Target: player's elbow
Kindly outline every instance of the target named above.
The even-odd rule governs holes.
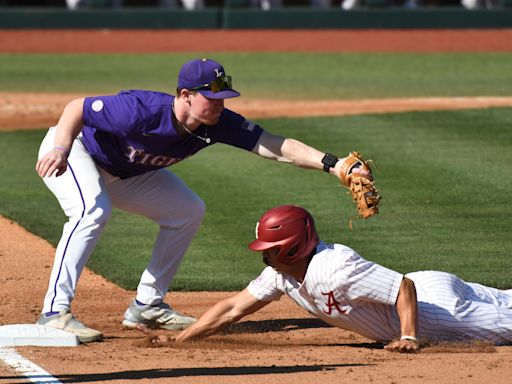
[[[252,151],[258,155],[264,158],[272,160],[281,161],[286,161],[286,159],[282,153],[282,148],[283,144],[286,139],[283,137],[274,135],[264,131]]]
[[[416,305],[416,291],[414,282],[410,278],[404,277],[401,283],[397,299],[396,305],[403,303],[413,304]]]
[[[401,284],[403,288],[404,289],[412,293],[415,293],[415,286],[414,281],[406,277],[404,277]]]
[[[80,111],[84,108],[83,107],[85,100],[85,98],[77,98],[72,100],[66,105],[65,109],[68,110],[76,110]]]

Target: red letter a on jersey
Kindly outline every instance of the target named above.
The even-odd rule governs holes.
[[[331,315],[333,308],[337,309],[340,313],[346,313],[346,311],[340,308],[338,302],[335,300],[333,291],[329,291],[331,292],[325,293],[322,292],[322,294],[328,296],[326,306],[327,304],[327,310],[324,310],[324,313]]]

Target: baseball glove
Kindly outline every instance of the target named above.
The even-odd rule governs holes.
[[[378,206],[380,198],[379,193],[375,186],[370,167],[367,161],[363,160],[361,155],[357,152],[351,152],[344,160],[341,166],[339,177],[342,184],[348,188],[357,207],[360,218],[368,218],[378,213]],[[355,172],[356,169],[364,172]]]

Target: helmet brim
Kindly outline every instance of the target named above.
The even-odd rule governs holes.
[[[275,242],[265,242],[257,239],[248,244],[248,248],[254,251],[261,251],[273,248],[279,245]]]

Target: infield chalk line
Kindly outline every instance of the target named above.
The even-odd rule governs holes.
[[[16,371],[22,374],[33,383],[43,383],[62,384],[61,382],[46,371],[31,361],[26,359],[18,353],[11,347],[0,347],[0,359]]]

